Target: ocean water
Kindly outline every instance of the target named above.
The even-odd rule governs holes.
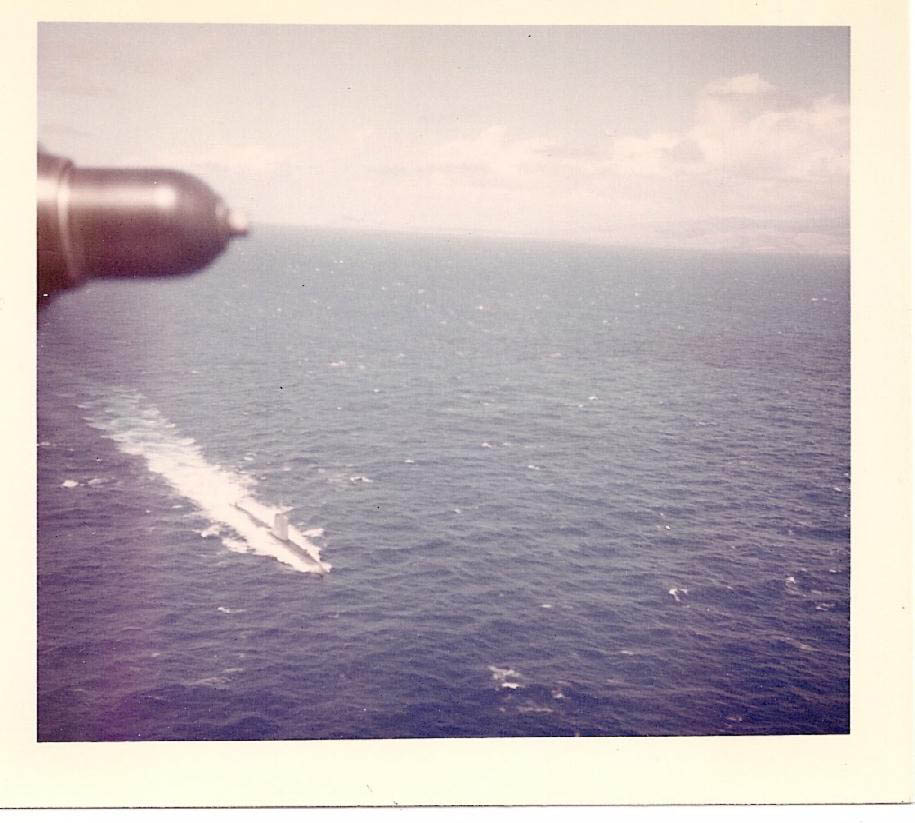
[[[94,283],[54,301],[39,323],[38,738],[43,741],[558,736],[845,734],[849,728],[849,272],[846,258],[638,251],[510,240],[348,233],[260,227],[206,271],[183,280]],[[244,497],[266,515],[284,509],[306,552],[283,546],[234,505]]]

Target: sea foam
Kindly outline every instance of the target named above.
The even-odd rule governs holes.
[[[289,535],[302,549],[302,554],[274,538],[270,531],[257,523],[236,505],[241,499],[256,506],[266,522],[272,522],[273,516],[283,509],[253,499],[254,479],[240,472],[228,470],[206,461],[199,445],[191,438],[181,436],[170,422],[139,393],[115,390],[97,404],[98,412],[86,420],[114,441],[122,452],[144,458],[150,471],[163,477],[176,492],[194,503],[201,512],[217,524],[230,527],[234,535],[223,535],[211,526],[201,536],[219,534],[224,545],[231,550],[272,557],[297,571],[305,573],[324,573],[331,567],[321,561],[319,548],[290,525]],[[309,530],[309,536],[318,536],[319,530]]]

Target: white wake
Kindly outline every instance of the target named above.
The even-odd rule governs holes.
[[[247,507],[255,506],[265,521],[272,522],[273,514],[286,510],[254,499],[252,491],[256,481],[250,476],[209,463],[193,439],[181,436],[167,419],[138,392],[117,391],[95,405],[93,412],[84,419],[113,440],[123,453],[144,457],[150,471],[162,476],[176,492],[194,503],[214,523],[200,534],[204,537],[218,535],[226,547],[233,551],[254,553],[274,558],[298,571],[306,573],[325,573],[332,567],[321,560],[319,547],[307,538],[321,536],[320,528],[301,532],[289,526],[289,538],[299,545],[301,552],[280,541],[235,504],[244,499]],[[232,533],[224,535],[222,527],[228,527]]]

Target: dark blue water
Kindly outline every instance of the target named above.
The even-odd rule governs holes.
[[[60,298],[42,313],[39,332],[39,739],[44,740],[219,739],[843,733],[849,728],[849,279],[847,259],[630,251],[500,240],[330,233],[262,228],[201,275],[173,281],[96,283]],[[334,570],[322,576],[283,554],[232,505],[243,494],[270,508],[291,507],[290,519]]]

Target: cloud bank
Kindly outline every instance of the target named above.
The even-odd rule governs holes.
[[[636,245],[703,248],[846,253],[848,246],[849,105],[830,97],[805,102],[789,99],[756,73],[711,81],[698,93],[692,123],[685,130],[636,135],[615,134],[611,123],[600,138],[576,146],[542,137],[513,137],[499,125],[434,146],[412,162],[382,169],[390,176],[409,180],[410,194],[423,206],[422,213],[470,230],[485,225],[496,231]]]

